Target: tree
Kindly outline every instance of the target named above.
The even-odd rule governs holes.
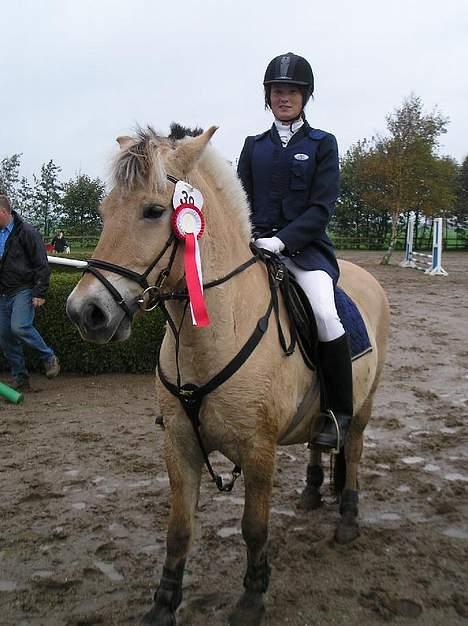
[[[459,223],[468,225],[468,155],[463,161],[459,169],[457,177],[455,212],[455,216]]]
[[[80,235],[89,234],[94,234],[99,231],[101,223],[98,208],[104,197],[106,192],[104,182],[98,178],[92,179],[88,176],[84,174],[80,174],[63,185],[62,212],[61,224],[62,228]]]
[[[399,221],[403,212],[412,210],[418,213],[424,211],[434,214],[439,207],[434,206],[436,183],[433,175],[436,170],[440,174],[442,169],[437,162],[437,152],[440,134],[445,133],[449,120],[436,110],[429,114],[423,113],[421,100],[413,94],[403,102],[402,107],[386,117],[387,127],[391,136],[379,139],[376,147],[380,158],[379,168],[380,174],[386,181],[386,198],[391,216],[392,227],[389,247],[382,260],[382,264],[388,264],[397,239]],[[442,182],[438,176],[438,183]]]
[[[18,212],[24,217],[29,220],[31,219],[34,214],[35,200],[34,191],[27,178],[23,176],[21,179],[17,188]]]
[[[34,180],[34,201],[35,205],[32,210],[32,216],[37,226],[41,228],[46,239],[48,239],[50,234],[60,217],[61,197],[62,186],[59,182],[58,175],[61,170],[52,160],[42,165],[40,177],[33,176]]]
[[[3,158],[0,162],[0,193],[8,196],[12,207],[16,210],[18,207],[17,186],[19,179],[19,171],[21,160],[21,154],[15,154],[10,157]]]
[[[385,239],[388,214],[385,206],[380,200],[384,193],[383,182],[377,174],[375,162],[376,158],[375,141],[373,137],[371,141],[363,140],[352,146],[343,157],[341,163],[341,188],[334,225],[335,231],[341,234],[352,232],[356,232],[358,241],[370,245],[380,243]]]

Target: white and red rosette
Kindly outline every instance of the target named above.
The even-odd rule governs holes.
[[[181,203],[175,208],[171,218],[173,231],[177,237],[185,243],[184,260],[185,275],[191,310],[194,325],[201,327],[208,326],[210,322],[203,295],[203,284],[201,262],[198,241],[202,235],[205,227],[205,223],[203,213],[195,204]]]

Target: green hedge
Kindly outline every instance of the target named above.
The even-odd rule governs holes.
[[[158,311],[139,315],[134,322],[130,339],[124,342],[105,345],[93,344],[83,341],[76,328],[67,317],[65,310],[66,300],[80,278],[80,273],[58,270],[53,270],[51,281],[45,305],[37,311],[35,324],[46,342],[53,348],[61,362],[62,371],[87,374],[94,374],[110,372],[123,372],[138,373],[151,372],[155,370],[157,352],[164,333],[164,323]],[[41,371],[41,364],[36,352],[25,348],[28,368],[33,371]],[[0,371],[8,369],[2,354],[0,352]]]

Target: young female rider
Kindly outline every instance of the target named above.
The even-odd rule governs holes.
[[[333,246],[326,233],[326,228],[334,210],[339,188],[339,165],[337,144],[334,135],[311,127],[305,119],[304,108],[314,91],[314,78],[310,64],[302,57],[289,52],[273,59],[267,67],[264,79],[265,106],[271,110],[275,118],[272,127],[260,135],[247,137],[238,163],[238,172],[250,202],[256,245],[280,255],[308,297],[315,315],[318,331],[320,363],[328,404],[336,417],[342,444],[349,427],[353,412],[352,389],[352,369],[348,339],[336,310],[334,295],[334,287],[340,274]],[[337,446],[337,433],[334,421],[328,416],[321,431],[314,441],[314,445],[327,449]]]

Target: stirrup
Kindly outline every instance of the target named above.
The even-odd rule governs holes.
[[[322,415],[331,420],[335,428],[336,434],[336,447],[329,447],[319,444],[315,443],[315,439],[316,439],[321,435],[320,431],[309,444],[309,448],[313,446],[324,452],[330,452],[331,454],[338,455],[341,449],[341,430],[336,417],[334,413],[331,409],[327,409]]]

